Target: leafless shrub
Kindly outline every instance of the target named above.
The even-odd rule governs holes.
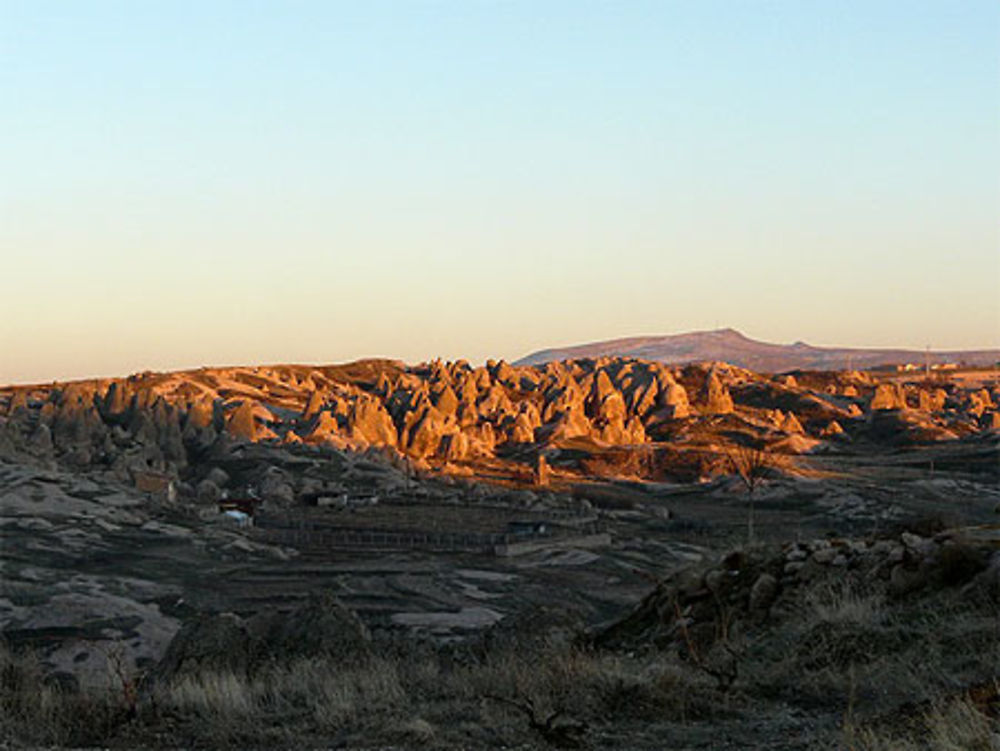
[[[733,470],[740,479],[747,493],[748,505],[748,543],[753,544],[755,540],[754,494],[757,489],[770,475],[773,469],[777,464],[777,460],[773,453],[766,446],[758,447],[741,444],[727,450],[727,458]]]
[[[91,745],[114,733],[131,718],[124,709],[120,697],[113,691],[79,692],[47,679],[42,665],[34,653],[14,653],[0,640],[0,743],[7,741],[17,744],[72,745]]]
[[[120,703],[123,711],[128,719],[135,719],[138,709],[139,689],[143,676],[129,664],[123,643],[115,642],[106,649],[101,650],[104,654],[107,662],[109,683],[109,694]]]
[[[560,709],[542,714],[539,710],[530,696],[517,699],[513,699],[493,694],[487,694],[486,698],[506,704],[519,710],[526,716],[530,728],[549,744],[559,748],[579,748],[583,746],[584,738],[588,728],[586,723],[572,718],[566,717],[564,711]]]

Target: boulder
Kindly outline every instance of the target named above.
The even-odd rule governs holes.
[[[459,379],[457,383],[457,395],[461,403],[468,403],[475,404],[479,394],[475,375],[471,372],[465,372]]]
[[[518,383],[517,374],[511,366],[503,360],[496,364],[492,370],[492,374],[495,381],[511,388],[518,388]]]
[[[749,598],[749,607],[751,611],[768,611],[777,597],[779,587],[777,579],[772,575],[768,573],[761,573],[751,587]]]

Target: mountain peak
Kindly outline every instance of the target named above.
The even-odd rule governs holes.
[[[736,329],[729,327],[725,327],[714,330],[710,333],[729,338],[751,341],[744,334]]]
[[[800,340],[789,346],[756,340],[731,327],[660,336],[634,337],[545,350],[530,354],[514,364],[534,365],[557,360],[605,357],[627,357],[659,361],[673,365],[707,361],[721,361],[760,372],[782,372],[794,370],[835,370],[847,367],[866,368],[887,364],[923,363],[928,356],[926,352],[888,349],[837,348],[817,347]],[[928,353],[932,363],[947,362],[988,365],[1000,360],[1000,350],[969,351]]]

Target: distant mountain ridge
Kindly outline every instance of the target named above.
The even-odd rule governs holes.
[[[925,352],[920,350],[862,348],[816,347],[800,341],[790,345],[776,344],[752,339],[731,327],[717,330],[668,335],[632,337],[559,348],[546,349],[532,353],[517,361],[516,365],[536,365],[558,360],[605,357],[630,357],[674,364],[709,361],[724,361],[734,365],[762,372],[781,372],[795,370],[821,370],[864,369],[886,364],[923,363],[928,359],[931,364],[956,363],[978,366],[992,365],[1000,360],[1000,349]]]

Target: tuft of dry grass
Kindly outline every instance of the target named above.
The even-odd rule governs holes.
[[[191,712],[205,718],[222,717],[240,719],[253,715],[258,707],[258,695],[254,685],[245,678],[231,673],[222,673],[213,672],[188,675],[171,685],[160,696],[160,705],[183,712]]]
[[[852,751],[995,751],[1000,745],[1000,723],[980,711],[970,700],[962,698],[941,703],[919,717],[917,731],[905,734],[856,727],[850,724],[845,727],[844,738],[845,746]]]
[[[849,583],[842,583],[837,585],[827,585],[810,592],[805,601],[807,618],[811,617],[817,625],[849,625],[873,628],[883,624],[888,615],[885,597],[882,593],[863,593]]]
[[[395,663],[376,658],[359,667],[346,668],[326,660],[302,660],[270,668],[251,678],[227,672],[207,672],[185,677],[160,689],[157,703],[162,707],[182,714],[190,714],[226,725],[235,720],[239,721],[307,715],[321,730],[339,729],[363,713],[394,707],[402,702],[405,696]]]

